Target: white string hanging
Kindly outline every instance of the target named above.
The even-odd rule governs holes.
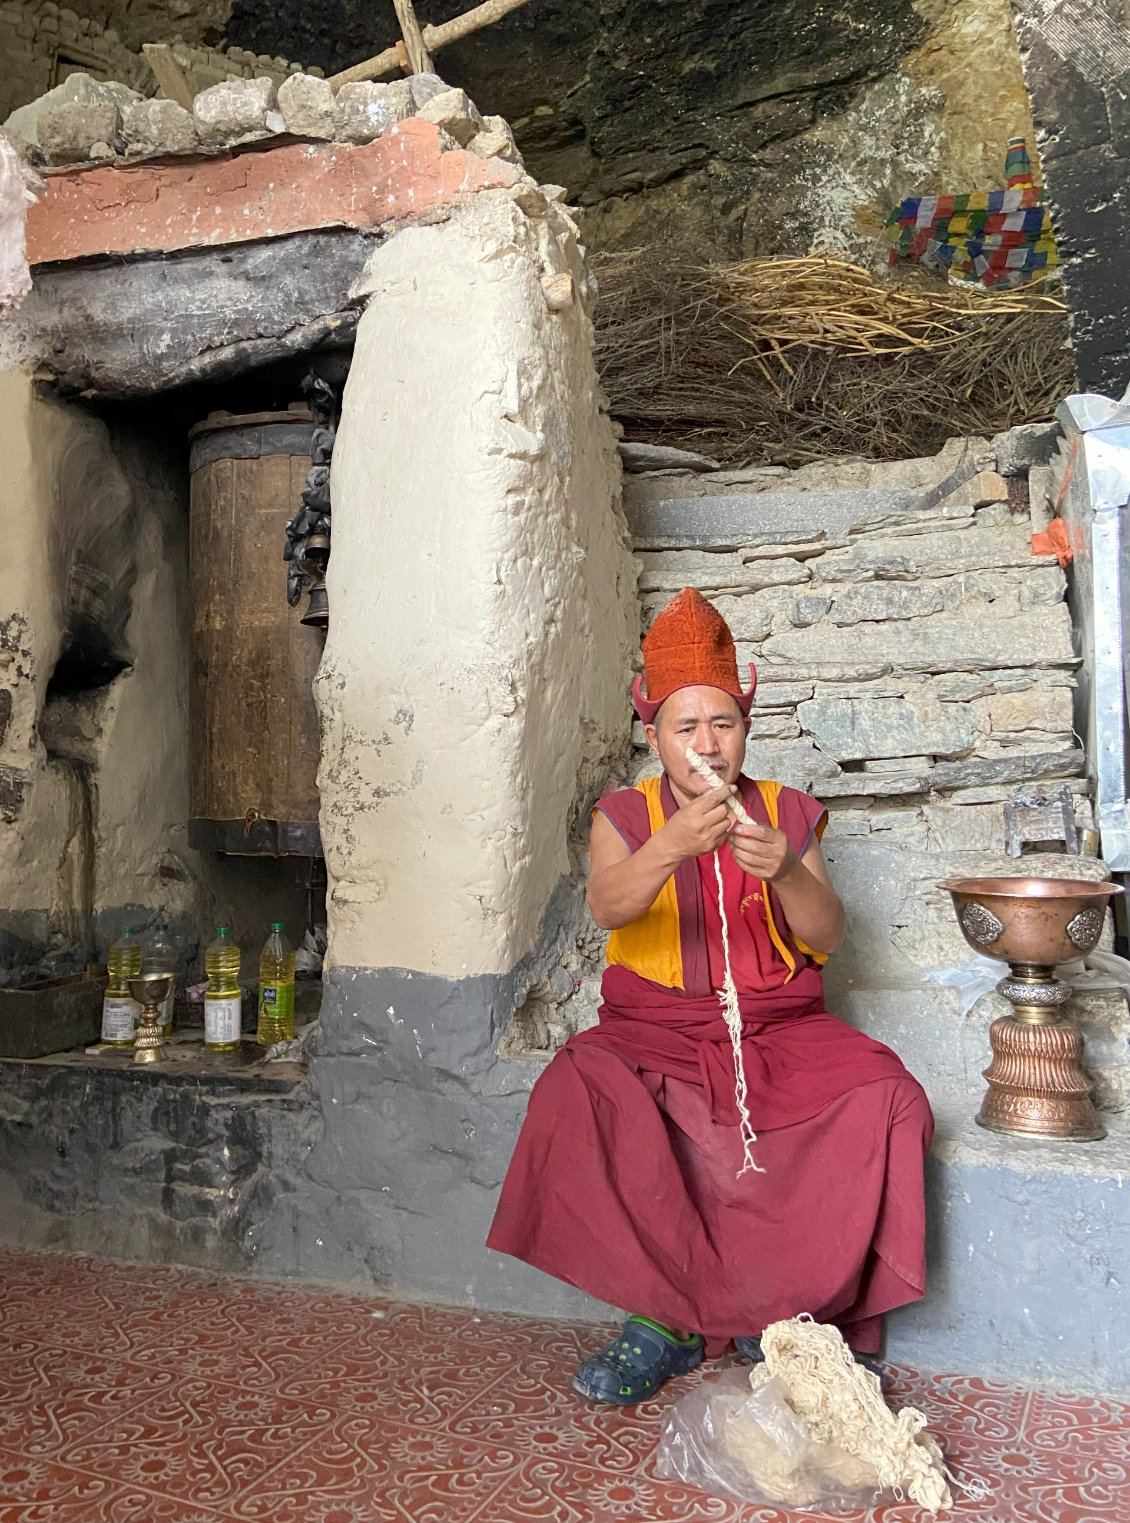
[[[738,1112],[743,1159],[738,1178],[748,1171],[766,1173],[754,1160],[751,1146],[758,1141],[748,1109],[747,1089],[742,1048],[742,1020],[738,995],[732,972],[728,921],[725,904],[719,849],[714,852],[714,866],[717,885],[724,959],[724,976],[720,999],[723,1014],[731,1039],[735,1077],[735,1099]],[[715,789],[722,789],[725,785],[704,759],[691,747],[687,747],[685,755],[692,768]],[[740,822],[751,825],[755,823],[735,794],[727,794],[724,801]]]

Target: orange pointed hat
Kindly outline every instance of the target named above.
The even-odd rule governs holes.
[[[632,691],[634,709],[645,724],[653,723],[662,703],[676,690],[690,686],[713,686],[735,698],[743,715],[748,715],[756,685],[756,671],[750,666],[751,686],[743,693],[739,680],[734,641],[727,624],[716,608],[695,589],[683,588],[656,617],[642,644],[644,674],[636,677]]]

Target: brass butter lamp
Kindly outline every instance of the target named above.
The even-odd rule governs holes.
[[[163,1060],[169,1057],[169,1050],[163,1039],[160,1023],[160,1007],[171,991],[173,976],[171,972],[150,972],[128,979],[128,986],[131,997],[143,1007],[133,1046],[133,1063],[141,1065]]]
[[[1055,977],[1055,967],[1087,955],[1099,942],[1110,901],[1124,889],[1111,883],[1068,879],[1004,877],[948,879],[938,885],[950,893],[964,939],[975,951],[1008,964],[1009,972],[997,985],[998,992],[1012,1005],[1012,1014],[995,1019],[989,1031],[993,1060],[984,1074],[989,1086],[976,1121],[981,1127],[1007,1134],[1082,1141],[1101,1139],[1106,1133],[1092,1100],[1093,1085],[1082,1067],[1084,1041],[1063,1008],[1071,996],[1070,986]]]

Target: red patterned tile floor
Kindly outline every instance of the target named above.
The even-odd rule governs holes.
[[[611,1523],[693,1519],[711,1523],[785,1523],[789,1515],[769,1507],[743,1507],[655,1479],[652,1457],[665,1411],[702,1373],[674,1383],[657,1400],[625,1412],[585,1406],[570,1393],[571,1370],[594,1342],[593,1329],[372,1300],[311,1289],[215,1278],[172,1268],[147,1269],[0,1249],[0,1523],[464,1523]],[[953,1517],[963,1523],[1130,1523],[1130,1405],[1105,1398],[1052,1395],[956,1375],[929,1378],[900,1368],[891,1398],[923,1409],[959,1476],[985,1484],[985,1499],[958,1501]],[[883,1523],[918,1523],[927,1516],[907,1504],[890,1504],[869,1515]]]

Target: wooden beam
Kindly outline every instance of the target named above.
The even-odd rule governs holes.
[[[163,90],[166,97],[191,112],[193,106],[194,94],[169,45],[161,43],[145,43],[142,48],[146,61],[159,86]]]
[[[431,49],[437,49],[496,22],[509,13],[525,4],[529,0],[485,0],[481,4],[437,27],[428,26],[425,30],[425,39]]]
[[[425,25],[421,34],[425,50],[432,55],[443,47],[498,21],[507,14],[526,4],[529,0],[485,0],[481,4],[439,26]],[[337,89],[344,84],[379,78],[391,73],[400,66],[404,45],[399,44],[384,50],[379,54],[331,77],[330,83]]]
[[[431,73],[433,66],[431,56],[426,46],[415,11],[412,0],[392,0],[400,24],[405,46],[413,73]]]

